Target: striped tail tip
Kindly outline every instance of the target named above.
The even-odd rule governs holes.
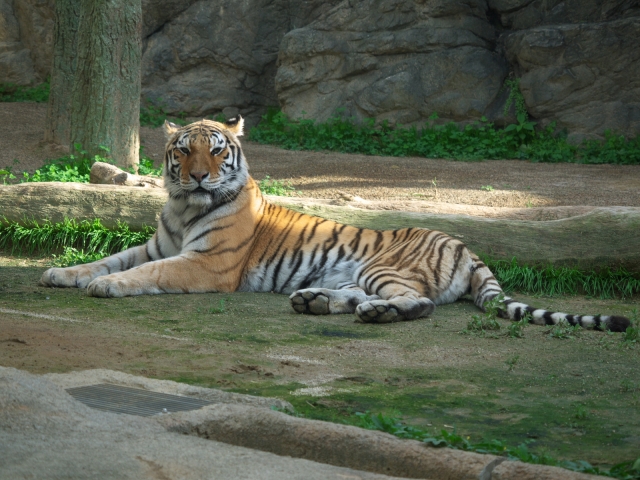
[[[506,297],[503,301],[504,308],[501,312],[501,317],[515,321],[519,321],[529,315],[529,323],[540,325],[555,325],[561,322],[565,322],[573,326],[578,325],[586,329],[607,330],[614,332],[624,332],[629,327],[631,323],[629,319],[621,316],[591,315],[573,315],[560,312],[553,312],[543,309],[538,309],[523,303],[518,302]]]
[[[625,317],[619,316],[608,316],[606,322],[606,326],[607,330],[614,332],[625,332],[631,323],[629,319]]]

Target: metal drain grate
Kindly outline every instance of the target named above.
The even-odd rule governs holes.
[[[174,412],[195,410],[214,402],[187,397],[148,391],[140,389],[109,384],[100,384],[66,389],[67,392],[77,400],[92,408],[111,412],[142,416],[150,416]]]

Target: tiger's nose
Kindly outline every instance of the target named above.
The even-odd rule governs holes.
[[[199,183],[201,183],[209,174],[209,172],[190,172],[190,176],[194,179]]]

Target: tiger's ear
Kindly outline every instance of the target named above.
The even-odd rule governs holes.
[[[177,125],[167,120],[166,119],[163,125],[164,130],[167,140],[168,140],[177,132],[180,127]]]
[[[225,127],[237,137],[242,136],[244,132],[244,120],[241,115],[237,115],[236,117],[229,119],[225,121]]]

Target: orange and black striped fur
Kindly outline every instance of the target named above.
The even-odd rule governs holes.
[[[429,316],[437,305],[453,302],[469,293],[481,310],[485,302],[501,294],[502,290],[489,268],[460,241],[441,232],[415,228],[387,231],[362,229],[295,212],[267,202],[251,177],[237,137],[242,136],[243,122],[240,118],[226,124],[205,120],[183,127],[165,124],[168,141],[165,154],[164,177],[169,199],[162,212],[156,233],[147,243],[87,265],[49,269],[43,274],[42,283],[50,286],[87,287],[89,296],[116,297],[146,294],[248,291],[287,293],[295,312],[314,314],[355,313],[360,322],[387,323]],[[553,324],[563,321],[585,327],[623,331],[630,322],[625,318],[613,316],[576,316],[542,310],[504,298],[502,313],[507,318],[518,320],[528,311],[532,323]]]

